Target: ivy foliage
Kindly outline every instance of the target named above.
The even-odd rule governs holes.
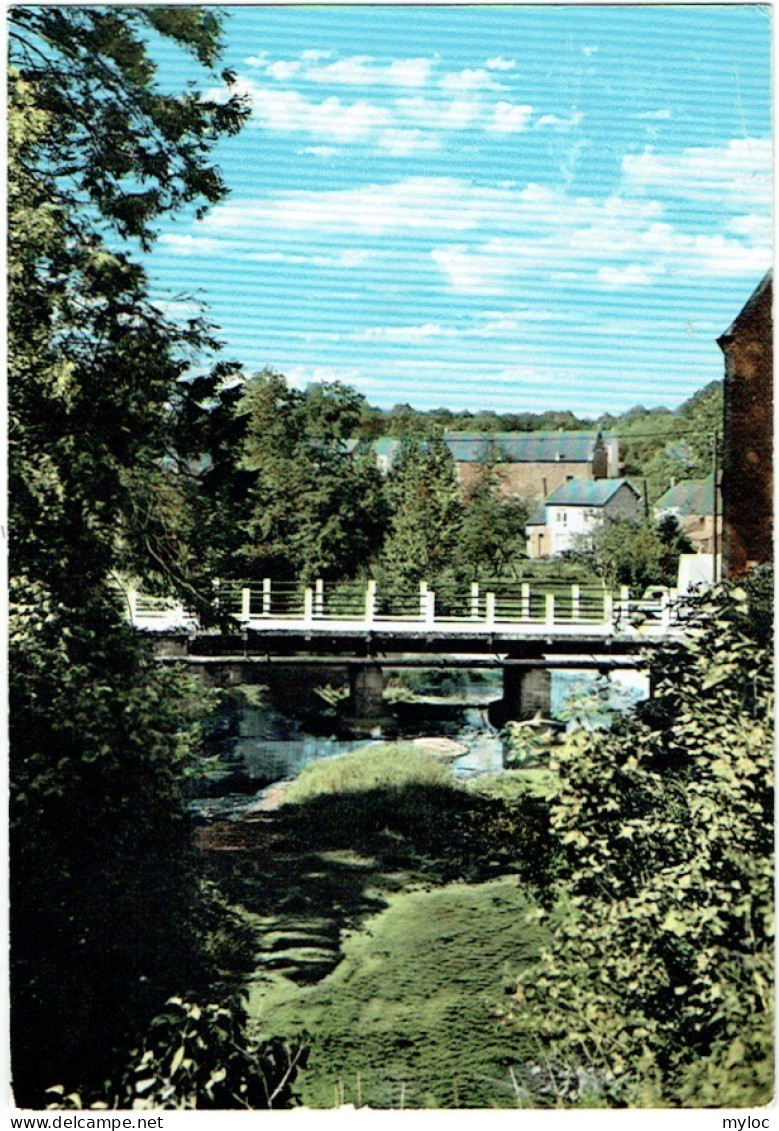
[[[683,640],[667,644],[652,661],[653,699],[609,733],[578,730],[552,752],[551,766],[560,782],[551,806],[551,829],[567,857],[564,875],[549,890],[544,914],[554,926],[555,944],[518,982],[506,1016],[539,1039],[539,1063],[565,1074],[578,1069],[580,1085],[571,1098],[620,1105],[748,1106],[767,1102],[772,1092],[773,690],[771,654],[765,627],[764,579],[759,576],[748,586],[723,586],[702,600]]]

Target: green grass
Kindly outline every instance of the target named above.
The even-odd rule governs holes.
[[[526,798],[548,799],[553,793],[558,782],[557,774],[546,768],[534,768],[518,770],[506,770],[497,775],[473,779],[467,785],[468,791],[477,796],[499,800],[508,805],[517,804]]]
[[[452,771],[438,760],[409,744],[375,743],[335,757],[312,762],[302,770],[285,795],[285,804],[301,804],[321,795],[357,793],[378,789],[399,790],[409,786],[449,786],[453,783]]]
[[[452,884],[432,890],[404,892],[387,896],[388,907],[345,941],[343,962],[317,986],[301,988],[278,978],[273,986],[258,987],[250,999],[250,1010],[263,1032],[291,1034],[304,1028],[315,1035],[309,1065],[298,1081],[305,1106],[325,1109],[340,1103],[362,1104],[374,1108],[517,1107],[508,1067],[529,1056],[514,1036],[495,1021],[491,1010],[500,1000],[509,977],[536,954],[544,939],[540,927],[525,920],[530,904],[515,877],[504,877],[481,884]]]
[[[522,882],[538,883],[554,860],[547,831],[549,771],[517,771],[460,785],[441,761],[409,745],[377,743],[304,769],[279,810],[217,830],[205,867],[231,905],[239,908],[255,930],[257,971],[250,990],[249,1011],[265,1035],[313,1034],[310,1068],[300,1075],[299,1086],[306,1106],[323,1108],[347,1102],[375,1107],[514,1107],[518,1102],[508,1068],[529,1058],[516,1037],[498,1026],[492,1012],[503,996],[503,987],[537,951],[543,937],[537,924],[525,922],[532,896]]]

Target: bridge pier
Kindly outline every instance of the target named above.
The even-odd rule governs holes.
[[[349,670],[349,684],[350,688],[349,713],[351,724],[357,728],[373,729],[391,719],[384,706],[383,695],[385,680],[383,669],[377,663],[352,665]]]
[[[494,725],[500,727],[510,720],[520,720],[534,717],[538,711],[547,719],[551,711],[551,671],[547,668],[526,669],[516,665],[503,666],[503,698],[489,706],[489,720]]]

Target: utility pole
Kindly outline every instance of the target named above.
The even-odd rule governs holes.
[[[713,435],[713,448],[712,452],[713,472],[713,580],[715,584],[720,580],[718,564],[719,543],[718,524],[719,519],[718,490],[719,467],[718,462],[718,430],[715,429]]]

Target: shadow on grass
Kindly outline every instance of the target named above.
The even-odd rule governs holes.
[[[439,885],[462,879],[473,884],[513,872],[531,882],[541,880],[548,858],[547,812],[543,802],[528,796],[512,802],[479,795],[453,785],[407,783],[397,786],[319,795],[297,804],[286,804],[274,812],[258,814],[227,826],[213,826],[200,840],[206,852],[208,871],[228,900],[259,916],[337,921],[340,927],[353,929],[387,905],[381,894],[412,885]]]

